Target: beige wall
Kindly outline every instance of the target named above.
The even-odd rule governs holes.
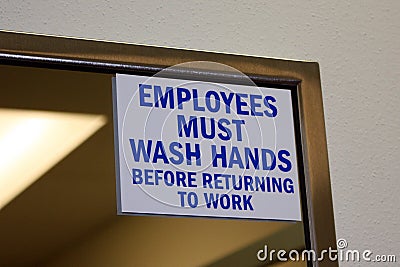
[[[0,28],[11,30],[121,41],[166,46],[256,55],[270,57],[291,58],[319,61],[321,70],[334,203],[336,220],[337,236],[348,240],[349,248],[370,249],[377,253],[397,253],[400,249],[400,240],[398,204],[400,200],[399,164],[400,154],[400,104],[398,87],[400,74],[399,36],[400,0],[338,1],[297,1],[293,0],[232,2],[227,0],[215,1],[106,1],[61,1],[3,0],[0,6]],[[352,266],[352,263],[343,263],[342,266]]]

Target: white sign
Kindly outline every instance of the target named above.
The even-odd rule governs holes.
[[[146,214],[175,215],[300,221],[301,217],[299,183],[297,164],[293,115],[291,94],[290,90],[165,78],[116,74],[114,97],[117,161],[119,214]]]

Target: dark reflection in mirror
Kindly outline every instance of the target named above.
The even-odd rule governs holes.
[[[268,250],[301,250],[305,248],[303,223],[191,218],[179,218],[132,216],[116,216],[115,175],[113,139],[111,81],[112,75],[83,72],[65,71],[24,67],[0,66],[1,93],[0,108],[7,109],[39,110],[103,115],[108,119],[106,124],[72,152],[50,169],[39,179],[0,210],[0,266],[204,266],[263,266],[272,264],[276,266],[307,266],[304,262],[276,263],[276,254],[272,262],[257,259],[257,252],[268,246]],[[38,161],[42,157],[38,151]],[[25,138],[29,138],[28,131]]]

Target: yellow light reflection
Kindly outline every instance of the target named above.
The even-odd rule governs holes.
[[[67,155],[92,135],[106,123],[106,118],[102,115],[96,115],[69,113],[40,111],[17,110],[11,109],[0,109],[0,209],[3,207],[24,190]]]

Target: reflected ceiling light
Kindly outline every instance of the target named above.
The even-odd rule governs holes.
[[[0,209],[29,186],[51,168],[98,130],[106,123],[106,117],[102,115],[96,115],[69,113],[40,111],[34,111],[10,109],[0,109]]]

